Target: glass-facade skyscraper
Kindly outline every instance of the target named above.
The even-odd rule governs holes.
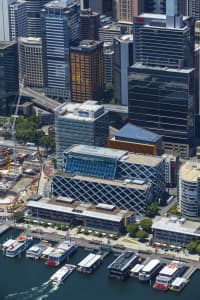
[[[44,58],[43,56],[44,64],[44,82],[46,95],[67,101],[71,100],[70,81],[70,62],[69,51],[71,45],[79,41],[80,37],[79,22],[79,6],[77,2],[72,0],[66,0],[64,1],[54,1],[47,3],[41,13],[41,19],[43,48]]]
[[[194,18],[178,16],[177,8],[177,0],[167,2],[167,9],[168,15],[148,14],[142,14],[134,19],[134,34],[135,38],[134,51],[134,59],[135,63],[129,70],[129,121],[136,125],[149,129],[163,136],[163,145],[166,152],[179,154],[184,157],[188,157],[193,154],[195,131],[195,92],[194,67],[195,63],[194,46]]]

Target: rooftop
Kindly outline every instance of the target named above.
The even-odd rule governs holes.
[[[166,16],[165,14],[161,14],[147,13],[143,13],[141,14],[137,17],[134,18],[146,18],[155,19],[160,20],[158,19],[162,20],[166,20]],[[191,17],[188,16],[183,16],[183,21],[185,21]]]
[[[156,66],[152,66],[144,65],[141,63],[136,63],[132,66],[131,67],[149,70],[153,70],[162,71],[178,73],[183,73],[188,74],[195,70],[194,68],[187,68],[189,69],[185,68],[183,69],[164,67]]]
[[[84,145],[75,145],[71,147],[66,151],[78,154],[85,155],[101,157],[109,158],[118,160],[122,157],[127,154],[127,151],[119,150],[115,150],[108,148],[92,146]]]
[[[102,105],[97,104],[97,102],[95,101],[87,101],[84,103],[64,103],[58,106],[55,110],[56,115],[63,118],[73,119],[80,120],[85,120],[89,121],[93,120],[98,117],[104,113],[104,106]]]
[[[96,254],[92,253],[88,254],[81,262],[79,262],[78,266],[80,267],[89,268],[93,266],[97,261],[101,259],[101,255]]]
[[[128,43],[133,42],[133,35],[131,34],[124,34],[126,35],[122,35],[120,36],[115,38],[115,39],[123,42],[127,42]]]
[[[187,161],[181,166],[180,171],[180,176],[181,180],[187,181],[190,182],[194,182],[196,183],[199,178],[200,180],[200,162],[194,161]]]
[[[128,123],[120,129],[115,135],[115,139],[116,139],[131,140],[141,142],[154,143],[158,142],[161,138],[161,136],[155,133],[150,131],[143,128],[130,123]]]
[[[161,163],[164,159],[162,157],[146,155],[141,154],[137,154],[130,152],[129,152],[122,150],[108,148],[92,146],[82,145],[75,145],[66,151],[67,154],[69,152],[83,155],[87,155],[97,157],[102,157],[119,160],[121,161],[125,161],[129,163],[150,166],[154,167]]]
[[[135,253],[131,251],[127,251],[118,256],[108,267],[108,269],[113,269],[118,270],[123,272],[130,264],[138,258],[138,254]]]
[[[74,51],[84,51],[86,50],[91,51],[96,49],[102,46],[103,44],[103,42],[92,40],[82,40],[79,45],[75,47],[71,47],[71,50]]]
[[[64,200],[60,201],[55,199],[50,199],[44,198],[40,201],[29,201],[27,205],[27,207],[43,208],[46,209],[59,212],[68,213],[76,215],[79,214],[83,216],[92,217],[104,220],[108,220],[120,222],[121,221],[123,217],[127,217],[133,215],[133,212],[129,211],[121,210],[116,208],[111,211],[105,209],[101,209],[96,206],[91,204],[78,201],[69,202]]]
[[[77,175],[66,173],[62,173],[58,172],[56,175],[68,178],[71,178],[75,180],[87,181],[88,182],[98,183],[115,186],[127,188],[131,189],[147,191],[151,186],[151,184],[152,183],[141,180],[131,180],[127,179],[123,180],[112,180],[101,178],[96,177],[92,177]]]
[[[74,0],[53,0],[55,1],[51,1],[43,6],[46,8],[54,8],[63,9],[67,8],[71,6],[75,3],[77,2]]]
[[[186,221],[186,220],[182,218],[178,218],[174,217],[170,218],[158,216],[153,221],[152,229],[162,230],[167,231],[185,234],[191,235],[195,235],[196,237],[200,237],[200,225],[198,222]]]
[[[2,48],[2,50],[7,48],[8,47],[13,45],[16,44],[16,41],[0,41],[0,51]]]
[[[25,43],[33,45],[37,44],[35,45],[41,45],[42,41],[43,40],[39,37],[19,37],[19,42]]]

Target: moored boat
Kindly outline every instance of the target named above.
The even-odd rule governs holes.
[[[159,290],[166,291],[170,288],[171,284],[175,278],[180,276],[185,272],[186,268],[185,264],[184,262],[176,261],[172,261],[171,263],[167,265],[160,271],[158,277],[157,275],[156,280],[153,286],[154,288]]]
[[[76,247],[75,243],[68,241],[64,241],[59,243],[58,243],[49,254],[47,259],[45,263],[50,266],[57,266],[70,256],[72,254],[76,251]]]
[[[18,239],[15,239],[14,243],[11,244],[6,250],[6,256],[9,257],[13,258],[20,255],[21,254],[32,245],[33,241],[32,237],[28,237],[25,235],[21,235],[16,238]]]
[[[26,257],[28,258],[39,259],[44,251],[47,249],[47,245],[46,245],[42,242],[35,244],[26,251]]]
[[[155,277],[158,273],[161,268],[162,268],[162,264],[161,264],[160,260],[156,259],[153,259],[147,263],[142,269],[139,273],[139,280],[142,281],[148,281]]]

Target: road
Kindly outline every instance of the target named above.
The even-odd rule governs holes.
[[[26,87],[27,88],[23,88],[21,92],[22,94],[22,95],[26,96],[31,97],[33,102],[38,106],[42,108],[51,112],[54,112],[54,109],[61,104],[55,100],[51,99],[52,98],[47,97],[42,93],[34,90],[30,88]]]
[[[33,102],[38,106],[42,108],[51,112],[54,112],[55,108],[61,104],[59,102],[44,95],[45,94],[27,87],[22,89],[22,95],[26,96],[31,97]],[[128,106],[118,105],[105,104],[105,110],[107,111],[125,114],[128,114]]]

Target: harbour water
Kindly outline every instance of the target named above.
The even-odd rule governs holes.
[[[104,299],[115,300],[161,300],[200,300],[200,272],[195,273],[190,282],[181,293],[171,292],[167,292],[165,293],[155,290],[147,284],[142,284],[136,279],[132,278],[124,282],[108,279],[106,267],[114,258],[114,256],[110,255],[106,258],[104,262],[93,274],[87,275],[74,271],[65,281],[61,286],[57,287],[48,284],[49,277],[59,268],[47,267],[42,260],[35,261],[24,257],[13,259],[5,257],[0,251],[0,300],[8,299],[9,300],[41,300],[45,299],[54,300],[80,300],[100,300]],[[88,253],[79,249],[70,259],[70,263],[76,264]],[[5,238],[11,237],[9,232],[0,237],[0,244],[7,239]]]

